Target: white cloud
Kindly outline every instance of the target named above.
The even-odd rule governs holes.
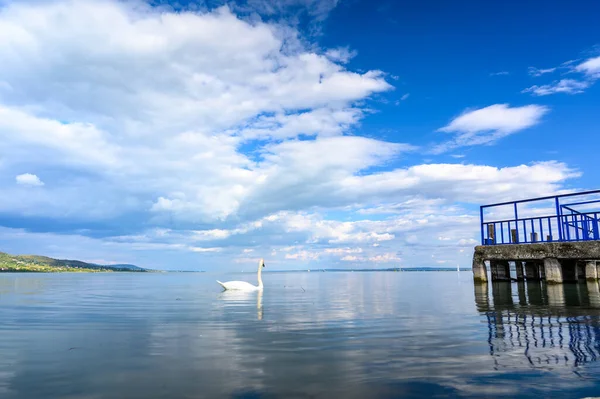
[[[498,71],[500,72],[490,73],[490,76],[505,76],[511,74],[507,71]]]
[[[231,4],[235,11],[244,13],[259,14],[263,20],[273,18],[277,21],[282,21],[287,25],[297,26],[304,22],[308,25],[306,29],[308,34],[312,36],[318,36],[322,34],[322,24],[327,18],[330,13],[338,4],[340,0],[280,0],[276,1],[266,0],[248,0],[244,3],[235,3],[224,0],[215,0],[221,4]]]
[[[294,138],[299,135],[312,136],[330,136],[341,135],[351,127],[360,121],[363,116],[363,110],[355,108],[334,109],[321,108],[315,110],[299,113],[288,114],[280,113],[268,116],[262,115],[246,127],[238,131],[232,131],[231,134],[236,134],[246,141],[256,139],[285,139]]]
[[[393,262],[395,263],[400,261],[403,260],[394,253],[382,253],[384,254],[379,254],[368,258],[366,259],[370,262],[381,263],[386,263]]]
[[[549,110],[547,106],[531,105],[519,107],[511,107],[507,104],[497,104],[475,110],[468,110],[454,119],[445,127],[438,129],[439,132],[456,133],[455,138],[451,141],[440,145],[433,149],[433,153],[441,153],[454,148],[477,145],[490,144],[502,138],[540,123],[541,119]]]
[[[410,93],[407,93],[403,95],[400,99],[402,101],[404,101],[408,99],[410,95]]]
[[[17,183],[17,184],[25,186],[43,186],[44,184],[39,178],[37,175],[33,174],[25,173],[26,174],[17,175],[15,179]]]
[[[559,93],[576,94],[581,93],[592,84],[588,81],[580,81],[572,79],[561,79],[550,84],[539,86],[535,85],[523,90],[522,93],[531,93],[538,96],[542,96],[554,94]]]
[[[577,173],[564,164],[549,162],[501,168],[469,164],[398,165],[415,146],[354,135],[353,130],[368,112],[363,103],[372,95],[393,89],[380,71],[352,72],[331,57],[302,44],[296,30],[255,20],[251,23],[236,17],[226,8],[204,13],[158,11],[138,2],[56,0],[51,2],[16,2],[0,7],[0,156],[6,176],[15,176],[24,171],[51,170],[44,178],[46,185],[33,196],[27,188],[13,183],[0,187],[0,214],[9,214],[30,224],[41,218],[55,221],[56,232],[34,233],[19,229],[2,229],[1,241],[16,252],[30,252],[30,248],[57,257],[106,259],[108,253],[120,260],[152,267],[170,267],[177,258],[177,268],[197,267],[199,258],[215,260],[213,268],[264,256],[275,262],[364,262],[423,264],[423,250],[451,260],[457,243],[477,235],[477,214],[456,206],[453,201],[470,203],[554,192]],[[447,127],[466,143],[493,140],[536,123],[546,109],[497,105],[460,116]],[[317,19],[327,12],[312,11]],[[453,237],[441,243],[436,237]]]
[[[0,154],[4,154],[8,159],[21,157],[23,149],[39,147],[51,151],[59,157],[61,163],[75,164],[79,167],[86,166],[96,166],[111,167],[119,164],[119,146],[109,144],[107,134],[92,125],[77,122],[73,123],[61,123],[55,120],[43,118],[37,118],[21,110],[3,106],[0,102],[0,137],[5,145],[0,150]]]
[[[468,246],[473,246],[478,244],[479,242],[476,240],[471,238],[469,239],[462,239],[458,241],[458,245],[465,246],[470,245]]]
[[[262,248],[278,248],[277,252],[293,254],[285,259],[307,260],[309,256],[301,251],[307,251],[320,259],[337,255],[339,260],[346,255],[361,255],[361,260],[384,253],[391,247],[402,248],[402,241],[434,251],[443,243],[448,243],[444,248],[450,246],[469,247],[478,233],[476,212],[470,213],[452,203],[458,202],[479,204],[513,198],[516,191],[523,197],[548,194],[557,191],[562,181],[577,176],[576,172],[567,170],[563,164],[548,163],[502,169],[469,165],[423,165],[411,168],[403,173],[399,171],[388,172],[389,178],[378,180],[378,176],[372,176],[356,182],[356,189],[373,193],[378,204],[387,204],[358,210],[357,214],[385,216],[380,220],[356,220],[347,222],[328,219],[317,213],[281,211],[234,229],[217,233],[212,230],[187,232],[173,232],[169,242],[184,244],[183,250],[197,241],[222,244],[227,237],[226,245],[243,253],[248,242],[257,241],[256,252],[263,252]],[[165,240],[164,236],[157,238],[150,234],[146,238],[152,242]],[[376,192],[380,182],[388,191]],[[409,198],[402,203],[393,204],[399,198]],[[297,242],[301,245],[289,246],[289,242]]]
[[[335,62],[347,63],[358,54],[355,50],[351,50],[347,47],[339,47],[341,48],[328,49],[325,54],[328,58]]]
[[[100,256],[99,247],[123,259],[129,258],[123,251],[134,251],[138,254],[130,262],[152,267],[163,267],[174,259],[184,258],[187,253],[205,256],[220,256],[237,264],[254,263],[248,256],[249,250],[258,257],[267,257],[270,262],[287,262],[292,266],[316,262],[332,267],[350,262],[355,264],[378,263],[411,266],[432,266],[422,254],[432,254],[467,267],[472,248],[478,237],[478,213],[455,205],[456,202],[478,204],[512,199],[516,191],[522,197],[542,195],[559,191],[562,182],[577,175],[563,164],[546,163],[508,168],[497,168],[473,165],[422,165],[374,176],[356,177],[355,191],[365,192],[362,201],[374,200],[377,206],[357,210],[354,215],[369,215],[368,219],[341,221],[328,218],[317,211],[309,212],[280,211],[250,222],[235,225],[230,228],[198,230],[172,229],[152,229],[135,236],[108,237],[100,240],[64,235],[45,235],[22,233],[14,242],[40,242],[39,249],[45,249],[44,242],[55,244],[68,242],[68,248],[77,248],[83,256]],[[0,236],[10,246],[10,240]],[[152,253],[151,257],[142,257],[146,253]],[[321,201],[330,201],[324,196]],[[401,197],[403,202],[395,203]]]
[[[324,253],[337,254],[345,254],[362,253],[363,249],[359,247],[360,248],[329,248],[325,249]]]
[[[593,78],[600,78],[600,56],[596,57],[590,58],[575,67],[576,71],[584,73],[589,76]]]
[[[320,254],[305,250],[303,251],[292,253],[286,253],[285,255],[285,259],[290,260],[300,260],[304,261],[311,260],[317,260],[319,259],[319,255]]]
[[[214,247],[207,248],[205,247],[190,247],[189,250],[191,250],[193,252],[205,253],[206,252],[219,252],[223,249],[222,248]]]
[[[555,72],[558,69],[555,67],[553,68],[541,69],[533,67],[529,67],[529,74],[532,76],[538,77],[543,75],[546,74]]]
[[[245,142],[257,139],[290,139],[300,135],[339,136],[362,118],[362,111],[353,102],[392,88],[377,70],[360,74],[348,71],[324,57],[298,47],[284,51],[286,41],[293,40],[293,35],[261,22],[250,24],[237,18],[224,8],[208,13],[160,13],[140,5],[108,1],[55,1],[50,3],[27,3],[6,5],[0,12],[0,56],[0,78],[11,91],[0,90],[0,134],[5,143],[0,152],[9,162],[16,163],[25,158],[37,166],[49,166],[93,173],[73,181],[62,180],[46,200],[47,208],[39,208],[40,198],[27,200],[19,208],[28,207],[32,213],[61,214],[65,205],[57,199],[67,190],[71,196],[78,191],[89,190],[83,212],[117,216],[133,207],[143,207],[154,212],[153,223],[163,223],[175,216],[193,223],[223,219],[236,213],[244,199],[252,193],[251,186],[265,174],[251,158],[237,149]],[[361,156],[359,148],[350,163],[371,162],[378,154]],[[339,137],[339,143],[349,149],[363,142]],[[129,196],[128,201],[107,201],[107,195]],[[373,141],[367,148],[398,146]],[[279,151],[275,147],[269,152],[273,158]],[[33,150],[40,156],[30,157]]]
[[[362,75],[350,72],[321,56],[307,51],[284,54],[281,49],[286,40],[294,39],[269,25],[261,23],[249,24],[238,19],[225,8],[206,14],[166,14],[130,7],[126,3],[90,1],[77,2],[57,1],[45,4],[12,4],[3,8],[1,18],[3,30],[0,41],[0,50],[4,54],[0,75],[13,89],[4,99],[20,105],[47,102],[44,114],[51,113],[66,120],[79,117],[101,124],[101,128],[127,122],[124,131],[132,135],[153,135],[162,133],[164,129],[184,129],[193,126],[204,126],[210,129],[226,128],[242,122],[260,113],[318,107],[361,99],[370,93],[391,88],[377,71],[369,71]],[[94,97],[88,96],[88,87],[95,87]],[[154,132],[146,132],[147,126],[154,126]],[[18,48],[20,57],[10,56]],[[106,19],[112,21],[109,28],[105,23]]]
[[[568,74],[583,74],[579,79],[567,78],[556,80],[551,83],[543,85],[534,85],[523,90],[522,93],[531,93],[537,96],[542,96],[560,93],[575,94],[582,93],[586,89],[593,85],[600,76],[600,57],[592,57],[578,64],[573,60],[566,61],[556,68],[542,69],[530,68],[530,74],[534,76],[540,76],[546,73],[550,73],[559,70],[564,71]]]

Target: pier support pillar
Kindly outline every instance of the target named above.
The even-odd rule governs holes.
[[[518,281],[522,281],[525,279],[525,275],[522,261],[515,261],[516,277]]]
[[[585,274],[586,280],[591,281],[596,281],[598,278],[597,271],[596,262],[597,261],[589,260],[585,262]]]
[[[539,263],[534,261],[529,261],[525,262],[525,276],[528,281],[536,281],[541,280]]]
[[[472,265],[474,281],[478,283],[487,283],[488,279],[487,273],[487,269],[484,260],[474,259],[473,262],[473,267]]]
[[[498,260],[491,260],[490,263],[491,273],[492,277],[492,281],[510,281],[510,270],[508,261]]]
[[[560,263],[558,259],[554,258],[544,258],[544,267],[547,284],[562,284],[563,282],[562,268]]]

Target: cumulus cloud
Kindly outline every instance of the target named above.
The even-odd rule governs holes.
[[[130,135],[154,135],[163,133],[165,129],[184,129],[193,126],[204,126],[208,129],[226,128],[242,123],[259,114],[342,104],[363,98],[371,93],[391,88],[376,70],[362,74],[352,73],[324,57],[308,51],[285,54],[281,51],[286,38],[269,25],[261,23],[249,24],[237,18],[225,7],[208,14],[181,13],[161,14],[147,10],[128,8],[127,3],[88,1],[81,2],[55,1],[44,4],[9,5],[2,9],[2,35],[0,46],[5,56],[0,71],[3,81],[11,86],[10,96],[3,92],[2,101],[19,105],[48,102],[42,114],[52,114],[67,121],[77,118],[93,122],[101,128],[115,127],[115,121],[128,123],[120,128]],[[109,29],[104,23],[105,19],[113,21]],[[149,125],[154,127],[152,132],[145,132]],[[18,49],[20,57],[11,56]]]
[[[478,215],[454,203],[480,203],[513,199],[516,191],[522,198],[559,191],[561,183],[570,178],[578,176],[578,172],[570,170],[564,165],[553,162],[508,168],[496,168],[471,165],[434,165],[413,167],[407,170],[389,172],[387,176],[372,176],[356,184],[356,190],[370,193],[360,199],[364,202],[372,201],[374,205],[356,209],[354,221],[342,221],[330,219],[315,211],[279,211],[229,229],[189,230],[150,230],[135,238],[125,236],[118,239],[107,238],[108,242],[117,242],[121,245],[134,245],[136,249],[151,248],[157,244],[184,251],[197,247],[222,248],[222,252],[243,263],[249,251],[248,244],[254,242],[253,254],[269,253],[272,259],[302,262],[315,261],[326,262],[331,265],[343,261],[388,263],[408,262],[413,266],[428,266],[428,261],[422,257],[423,252],[438,253],[453,261],[465,261],[464,253],[468,253],[476,241],[478,228]],[[403,247],[406,253],[394,257],[378,256]],[[349,194],[344,194],[337,200],[344,204]],[[403,202],[396,202],[399,198],[405,198]],[[290,247],[289,242],[299,243]]]
[[[17,175],[15,179],[17,184],[25,186],[43,186],[44,184],[39,178],[37,175],[28,173],[24,173],[26,174]]]
[[[34,245],[41,253],[61,257],[105,260],[108,252],[120,261],[152,267],[169,267],[175,255],[179,266],[196,265],[199,257],[216,265],[247,261],[255,256],[282,262],[342,262],[425,265],[421,253],[446,252],[444,259],[455,260],[477,232],[477,218],[471,209],[455,206],[454,201],[467,204],[514,197],[552,193],[579,173],[560,163],[548,162],[501,168],[474,164],[450,164],[404,165],[405,157],[418,149],[412,145],[358,135],[353,131],[369,111],[365,103],[371,96],[394,89],[379,70],[353,72],[344,63],[350,55],[338,49],[317,51],[298,40],[298,31],[260,19],[240,18],[227,7],[197,11],[156,9],[140,2],[54,0],[50,2],[14,2],[0,7],[0,156],[6,176],[17,176],[24,171],[51,170],[43,176],[46,185],[32,197],[29,187],[12,183],[0,187],[1,240],[16,252],[29,252]],[[441,130],[455,134],[458,146],[486,143],[536,124],[547,109],[535,105],[513,108],[501,104],[463,114]],[[323,18],[335,3],[305,1],[315,19]],[[254,8],[270,5],[257,2]]]
[[[305,135],[338,136],[362,118],[362,110],[352,103],[391,88],[378,70],[357,74],[308,50],[284,51],[285,36],[271,25],[241,21],[225,7],[209,13],[160,13],[138,4],[92,1],[54,1],[46,3],[11,4],[0,10],[0,52],[4,61],[0,66],[0,81],[6,82],[11,91],[0,91],[1,134],[8,143],[0,152],[14,162],[33,149],[45,155],[35,162],[79,170],[86,167],[94,176],[79,176],[77,184],[99,176],[105,187],[97,186],[97,205],[85,208],[99,213],[99,207],[110,206],[112,215],[128,211],[115,204],[110,205],[102,199],[110,189],[127,191],[133,201],[153,212],[166,211],[173,213],[192,211],[191,223],[222,219],[234,213],[249,190],[250,183],[262,179],[253,159],[237,149],[246,141],[269,138],[284,139]],[[61,206],[57,200],[46,212]]]
[[[332,109],[328,108],[319,108],[319,109],[291,114],[279,113],[272,115],[261,115],[241,130],[232,132],[240,137],[245,141],[271,139],[277,139],[275,140],[294,138],[300,135],[312,137],[317,136],[332,136],[341,135],[346,131],[359,122],[363,116],[363,110],[355,108]]]
[[[441,153],[455,148],[467,146],[490,144],[502,138],[533,126],[541,122],[541,118],[549,111],[548,107],[534,104],[520,107],[512,107],[508,104],[497,104],[474,110],[467,110],[453,120],[446,126],[437,130],[441,132],[455,133],[454,139],[433,149],[433,153]]]

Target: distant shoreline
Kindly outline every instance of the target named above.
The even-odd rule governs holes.
[[[13,255],[0,252],[0,273],[100,273],[123,272],[149,272],[151,271],[134,265],[125,264],[107,265],[101,265],[74,260],[64,260],[35,255]]]

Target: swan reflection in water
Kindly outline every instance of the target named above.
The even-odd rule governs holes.
[[[232,290],[224,290],[219,295],[219,299],[228,302],[227,306],[244,306],[256,303],[257,315],[258,320],[262,320],[263,316],[263,310],[262,303],[263,291],[261,290],[252,291]]]
[[[531,281],[526,283],[494,282],[487,284],[475,284],[475,300],[478,311],[487,319],[489,353],[493,357],[496,367],[518,368],[523,367],[553,369],[565,368],[571,370],[580,366],[597,362],[600,358],[600,289],[597,282],[583,282],[571,284],[549,285],[539,281]]]

